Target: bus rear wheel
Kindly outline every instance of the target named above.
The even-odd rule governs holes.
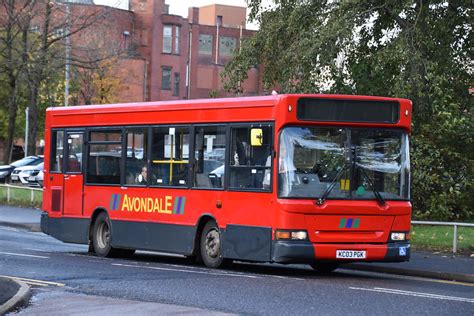
[[[229,259],[224,259],[222,256],[222,240],[221,235],[219,229],[217,225],[214,221],[210,221],[205,224],[202,232],[200,240],[200,254],[203,262],[207,267],[212,268],[217,268],[230,265],[232,261]]]
[[[313,263],[309,265],[318,273],[321,274],[325,274],[330,273],[337,269],[340,265],[340,264],[333,262],[316,262],[318,263]]]
[[[114,249],[111,245],[111,240],[112,234],[111,229],[110,220],[106,213],[100,213],[97,217],[95,223],[94,223],[92,239],[94,252],[101,257],[108,257],[117,256],[119,253],[118,249]]]

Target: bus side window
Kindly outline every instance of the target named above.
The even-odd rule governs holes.
[[[125,177],[125,183],[128,185],[145,185],[148,183],[149,179],[147,175],[147,142],[148,140],[146,128],[131,128],[126,130],[126,139],[127,141],[126,146]]]
[[[247,126],[237,127],[231,127],[231,145],[230,174],[230,187],[234,189],[269,190],[271,183],[271,172],[272,158],[271,153],[272,145],[272,130],[271,126],[265,125],[256,128],[252,125]],[[261,142],[257,144],[252,145],[252,130],[257,130],[261,131]]]
[[[121,131],[117,131],[90,131],[90,138],[88,156],[88,164],[86,176],[87,183],[106,184],[120,184],[120,175],[121,167],[120,162],[122,146],[121,145]]]
[[[185,126],[177,126],[175,127],[159,127],[153,128],[152,136],[151,161],[151,184],[157,186],[188,186],[189,144],[189,127]]]
[[[52,134],[51,158],[50,165],[50,172],[62,172],[62,168],[63,148],[63,142],[64,132],[62,131],[53,131]]]
[[[193,173],[194,187],[205,188],[223,188],[224,182],[225,168],[224,168],[226,153],[226,141],[225,143],[226,133],[225,126],[207,126],[205,127],[197,127],[196,130],[194,143],[195,147]]]

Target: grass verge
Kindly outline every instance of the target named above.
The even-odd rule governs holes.
[[[417,225],[413,225],[411,232],[411,242],[414,250],[420,250],[437,251],[445,253],[452,253],[454,228],[453,226],[439,226]],[[458,227],[458,252],[461,254],[467,254],[469,255],[474,253],[474,227]]]
[[[20,206],[31,207],[41,207],[42,203],[42,191],[38,190],[32,190],[28,187],[22,188],[15,188],[4,186],[0,186],[0,203],[5,204]],[[8,198],[8,194],[11,196]],[[33,196],[31,195],[33,191]]]

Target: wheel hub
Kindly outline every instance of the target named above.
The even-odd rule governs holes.
[[[107,224],[104,222],[105,223],[101,223],[98,229],[97,236],[98,234],[97,238],[98,246],[103,249],[104,248],[105,248],[109,245],[110,239],[110,230]]]
[[[206,252],[210,258],[217,258],[219,253],[220,245],[220,241],[219,234],[217,230],[213,230],[209,231],[206,237],[206,244],[205,242]]]

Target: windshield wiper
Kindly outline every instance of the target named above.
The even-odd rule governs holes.
[[[361,170],[364,177],[368,182],[380,206],[385,206],[386,202],[385,201],[379,192],[376,190],[374,185],[370,178],[365,171],[365,170],[363,167],[356,165]]]
[[[321,197],[317,200],[316,204],[320,206],[323,204],[336,184],[338,180],[345,170],[348,169],[349,165],[350,164],[345,164],[345,165],[338,173],[330,184],[327,188],[323,193]]]

